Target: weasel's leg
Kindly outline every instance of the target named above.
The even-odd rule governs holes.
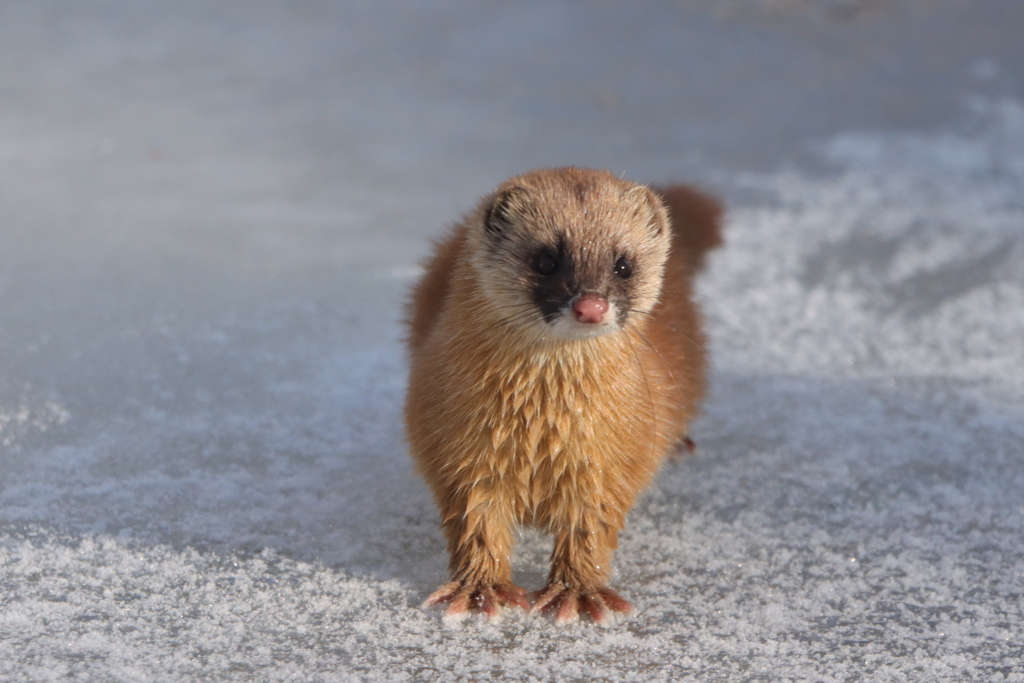
[[[606,584],[610,575],[612,554],[617,544],[617,534],[621,523],[615,524],[595,512],[586,512],[566,522],[557,533],[552,556],[552,568],[545,588],[535,594],[534,612],[555,612],[557,623],[570,623],[576,621],[582,612],[598,623],[607,623],[614,612],[629,612],[632,605]]]
[[[477,490],[474,495],[464,496],[445,507],[443,527],[448,543],[452,581],[443,585],[426,600],[425,606],[446,605],[445,621],[458,621],[475,612],[481,612],[493,619],[499,616],[502,608],[507,606],[528,609],[527,591],[511,583],[511,568],[510,559],[513,543],[513,524],[507,515],[501,514],[500,506]]]

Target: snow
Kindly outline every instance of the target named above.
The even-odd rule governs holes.
[[[0,677],[4,680],[363,680],[1024,681],[1024,120],[1022,6],[1015,2],[742,2],[649,3],[642,9],[602,3],[270,4],[102,1],[86,5],[36,1],[0,10],[0,322]],[[695,430],[699,454],[670,462],[631,515],[620,542],[614,581],[638,610],[607,628],[519,616],[452,626],[418,605],[445,577],[446,560],[435,508],[406,455],[400,423],[405,376],[400,323],[404,296],[433,237],[506,175],[556,162],[607,167],[639,180],[693,179],[728,198],[727,246],[713,256],[699,287],[714,344],[713,393]],[[534,589],[544,580],[549,539],[525,531],[515,561],[518,581]]]

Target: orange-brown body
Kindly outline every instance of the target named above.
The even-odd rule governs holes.
[[[632,192],[650,195],[652,221],[662,221],[671,235],[668,256],[652,256],[646,275],[663,259],[659,286],[650,309],[630,314],[621,328],[594,338],[566,339],[544,334],[544,330],[496,302],[481,285],[480,238],[474,235],[495,200],[495,194],[438,246],[414,292],[409,316],[411,365],[405,422],[411,451],[440,508],[451,561],[452,580],[434,595],[434,602],[450,601],[449,614],[456,616],[474,608],[493,614],[504,604],[524,605],[523,591],[512,585],[510,559],[516,526],[534,526],[555,535],[551,572],[537,607],[556,607],[561,620],[572,620],[580,609],[600,621],[612,610],[628,609],[628,604],[607,587],[617,536],[637,496],[650,482],[665,458],[684,441],[706,388],[706,341],[691,285],[706,251],[719,243],[720,206],[713,198],[677,185],[655,196],[643,187]],[[542,210],[553,224],[583,224],[593,213],[615,219],[615,195],[638,187],[602,173],[577,169],[557,169],[525,175],[533,215]],[[647,239],[644,227],[628,228],[621,239]],[[600,225],[586,234],[603,240]]]

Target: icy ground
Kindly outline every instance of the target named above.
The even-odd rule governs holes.
[[[1024,681],[1024,41],[1024,5],[1018,2],[781,0],[674,3],[166,3],[113,1],[3,3],[0,14],[0,680],[340,680]],[[418,606],[445,576],[445,558],[433,503],[408,464],[399,423],[405,371],[398,324],[403,297],[430,238],[504,176],[530,167],[566,163],[608,167],[640,180],[696,179],[729,199],[728,246],[713,257],[701,288],[715,349],[714,391],[696,431],[699,455],[670,463],[630,518],[616,561],[615,585],[633,600],[637,614],[606,629],[584,623],[566,628],[521,616],[452,628]],[[546,571],[546,538],[525,534],[516,561],[519,581],[537,588]]]

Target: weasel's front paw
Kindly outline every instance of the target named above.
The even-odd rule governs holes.
[[[443,618],[447,623],[460,621],[475,612],[482,612],[493,620],[499,617],[503,607],[515,607],[530,609],[526,590],[510,583],[484,583],[452,581],[443,585],[427,598],[423,606],[430,607],[447,605]]]
[[[613,613],[629,613],[632,609],[630,603],[615,591],[607,587],[585,590],[571,589],[561,583],[550,585],[533,595],[535,602],[530,613],[555,613],[556,624],[572,623],[578,620],[581,613],[588,615],[595,623],[606,624],[611,621]]]

